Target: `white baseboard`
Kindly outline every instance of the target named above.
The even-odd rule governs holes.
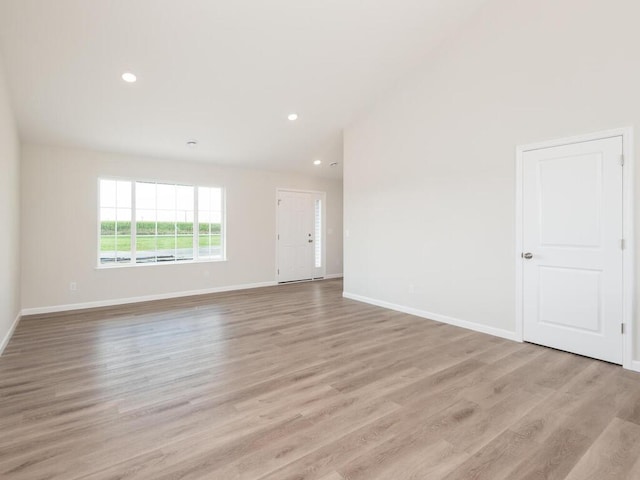
[[[322,278],[327,279],[343,278],[343,273],[339,273],[335,274],[330,274],[326,275]]]
[[[640,372],[640,361],[638,360],[633,360],[631,363],[630,370],[637,372]]]
[[[2,355],[12,336],[16,329],[21,318],[21,314],[19,312],[8,331],[0,344],[0,356]]]
[[[381,307],[440,322],[499,337],[514,341],[521,342],[516,333],[511,331],[484,325],[466,320],[459,319],[414,308],[374,299],[367,297],[347,292],[343,292],[343,297]]]
[[[81,303],[61,305],[42,307],[26,308],[21,311],[23,316],[40,314],[44,314],[85,309],[114,306],[127,304],[192,296],[241,290],[273,286],[278,284],[274,281],[266,282],[226,286],[204,289],[143,296],[114,299]]]

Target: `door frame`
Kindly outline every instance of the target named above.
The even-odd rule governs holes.
[[[274,276],[276,284],[278,283],[279,253],[278,233],[279,225],[279,212],[278,203],[280,192],[307,193],[320,196],[322,203],[322,223],[321,228],[322,244],[322,248],[321,252],[322,258],[321,276],[312,278],[312,280],[321,279],[326,277],[326,268],[327,264],[326,259],[326,227],[327,223],[326,206],[326,192],[322,191],[297,189],[281,187],[277,187],[275,193],[274,206],[276,213],[276,220],[274,241],[275,245],[275,257]]]
[[[636,327],[634,319],[635,307],[634,296],[635,278],[634,209],[634,156],[633,127],[626,127],[617,129],[517,146],[516,151],[516,202],[515,221],[516,229],[515,233],[516,307],[516,337],[520,342],[524,341],[523,334],[523,290],[524,276],[522,260],[520,255],[523,250],[523,158],[525,153],[530,151],[622,136],[624,162],[623,179],[623,236],[624,240],[623,259],[623,321],[625,328],[623,335],[623,368],[632,370],[640,371],[640,361],[634,361],[634,354],[633,347],[636,334]]]

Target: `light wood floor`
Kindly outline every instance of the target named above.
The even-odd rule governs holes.
[[[520,344],[342,299],[340,280],[330,280],[139,305],[23,319],[0,362],[0,478],[15,480],[63,479],[120,480],[140,479],[399,480],[640,479],[640,376],[609,364],[532,345]]]

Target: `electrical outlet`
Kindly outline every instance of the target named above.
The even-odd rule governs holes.
[[[73,281],[69,283],[69,290],[72,291],[76,291],[77,289],[77,283]]]

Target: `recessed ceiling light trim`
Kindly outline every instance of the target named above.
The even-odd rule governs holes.
[[[314,160],[313,163],[314,165],[318,166],[322,164],[322,161],[318,159],[319,160]]]
[[[130,72],[126,72],[122,74],[122,78],[125,82],[130,83],[134,83],[138,80],[137,79],[136,75]]]
[[[289,114],[287,118],[288,118],[289,121],[296,121],[298,118],[298,114],[294,113],[290,113],[292,114]]]
[[[198,142],[195,140],[190,140],[186,142],[186,146],[189,148],[195,148],[197,146]]]

